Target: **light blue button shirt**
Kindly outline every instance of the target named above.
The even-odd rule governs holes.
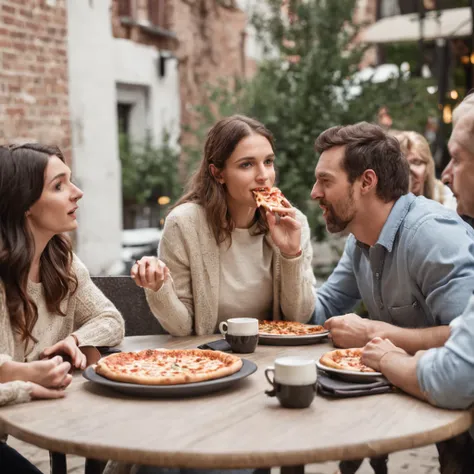
[[[454,212],[433,201],[409,193],[398,199],[394,205],[375,245],[371,247],[357,241],[352,234],[348,238],[343,256],[326,283],[317,291],[315,312],[312,321],[322,325],[327,318],[351,312],[359,300],[364,300],[370,319],[381,320],[400,327],[427,327],[448,324],[464,311],[474,286],[474,230]]]
[[[445,345],[441,348],[431,349],[424,353],[417,365],[417,376],[422,392],[425,392],[432,403],[441,407],[455,409],[465,409],[474,403],[474,296],[473,296],[462,315],[452,321],[450,325],[451,334]]]

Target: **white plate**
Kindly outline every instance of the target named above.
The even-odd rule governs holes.
[[[331,375],[333,374],[338,376],[339,378],[344,379],[350,381],[359,382],[363,382],[376,381],[377,378],[383,377],[383,374],[380,372],[361,372],[339,369],[328,367],[320,363],[320,361],[316,359],[316,365],[318,369],[323,371]]]

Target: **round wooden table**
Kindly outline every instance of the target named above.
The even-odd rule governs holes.
[[[271,365],[276,357],[286,355],[301,355],[317,358],[332,347],[328,342],[314,345],[290,347],[276,346],[258,346],[256,352],[243,356],[257,363],[259,371],[227,390],[193,398],[175,399],[146,399],[122,395],[87,381],[78,374],[74,379],[66,398],[5,407],[0,410],[1,425],[6,432],[24,441],[52,451],[79,455],[87,458],[174,467],[215,468],[261,468],[275,466],[299,466],[310,463],[371,457],[400,450],[426,445],[449,438],[468,429],[472,422],[471,412],[438,409],[402,393],[385,394],[346,399],[327,399],[317,396],[309,409],[283,409],[276,399],[267,397],[263,392],[270,387],[264,376],[264,368]],[[214,336],[203,337],[140,336],[127,338],[120,347],[124,350],[162,347],[171,348],[192,348],[218,337]]]

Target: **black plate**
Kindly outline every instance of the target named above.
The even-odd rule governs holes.
[[[259,334],[258,344],[264,345],[287,346],[307,345],[319,343],[324,342],[328,335],[329,335],[329,331],[325,331],[327,332],[317,334],[309,335],[298,336],[280,335],[263,335]]]
[[[253,362],[242,358],[243,363],[242,367],[238,372],[222,378],[199,382],[175,385],[143,385],[112,381],[96,373],[93,367],[89,366],[82,374],[87,380],[123,393],[143,397],[180,397],[195,396],[209,393],[225,389],[240,380],[247,377],[252,374],[257,370],[257,365]]]

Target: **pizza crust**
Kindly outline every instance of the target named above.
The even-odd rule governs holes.
[[[324,366],[340,370],[345,370],[364,373],[375,372],[373,369],[363,364],[360,359],[362,352],[362,348],[350,348],[348,349],[339,349],[325,353],[320,359],[320,363]],[[347,361],[351,360],[353,364],[357,364],[357,366],[352,366],[344,362],[345,358]],[[353,362],[355,358],[357,362]]]
[[[136,352],[124,352],[109,355],[99,360],[95,369],[96,373],[111,380],[129,383],[147,385],[172,385],[192,383],[220,378],[233,374],[241,369],[243,362],[239,357],[218,351],[193,349],[183,350],[171,350],[158,349]],[[160,365],[165,359],[167,363],[166,368]],[[172,358],[180,361],[175,363],[176,369],[173,365]],[[194,365],[193,369],[181,366]],[[179,373],[165,373],[173,371]],[[156,372],[166,372],[161,374]]]

